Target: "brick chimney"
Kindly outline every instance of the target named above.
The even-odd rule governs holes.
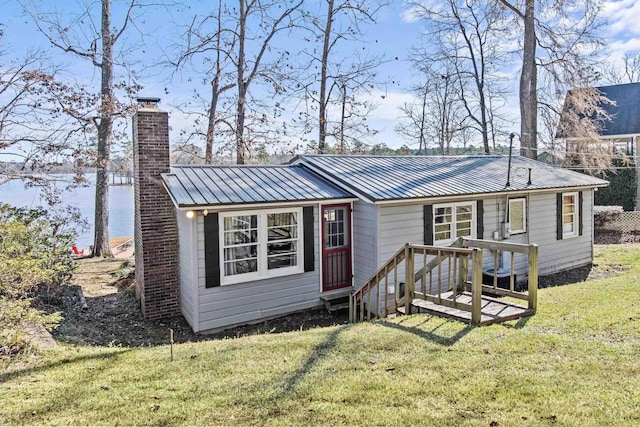
[[[158,319],[180,314],[178,267],[178,233],[174,206],[162,183],[160,174],[169,172],[169,157],[168,114],[156,108],[160,98],[138,98],[139,107],[133,118],[134,183],[135,193],[135,236],[136,291],[144,317],[150,319]]]

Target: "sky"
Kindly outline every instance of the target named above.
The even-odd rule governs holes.
[[[399,107],[412,99],[407,90],[415,79],[408,60],[409,51],[424,30],[423,22],[414,20],[410,13],[410,8],[404,1],[392,1],[390,7],[380,13],[376,24],[363,26],[364,38],[367,42],[367,49],[383,52],[392,59],[380,69],[380,74],[390,77],[393,82],[384,87],[374,89],[368,96],[379,106],[368,119],[381,132],[371,139],[371,144],[383,142],[392,147],[399,147],[406,142],[393,129],[400,115]],[[603,33],[607,48],[609,63],[620,64],[625,51],[640,52],[640,0],[611,0],[604,3],[602,17],[609,22]],[[193,118],[182,113],[175,107],[188,101],[194,87],[193,77],[187,73],[170,75],[166,68],[149,67],[142,81],[144,88],[140,95],[162,97],[161,107],[170,113],[173,140],[178,138],[177,132],[181,128],[190,124]],[[34,48],[48,48],[48,42],[37,32],[31,19],[23,14],[18,1],[0,0],[0,23],[4,24],[5,37],[2,43],[5,52],[18,56]],[[175,21],[188,19],[174,10],[157,8],[146,12],[139,20],[140,27],[152,33],[145,48],[135,52],[134,57],[145,63],[153,64],[174,46],[170,36]],[[100,77],[91,65],[72,56],[56,51],[51,60],[64,65],[65,73],[80,81],[98,86]],[[514,131],[518,131],[517,71],[519,67],[517,63],[512,65],[515,73],[512,79],[513,85],[506,109],[516,118],[513,124]],[[70,0],[53,0],[48,4],[63,13],[76,3]],[[190,2],[190,12],[202,11],[207,2]],[[117,21],[122,2],[114,0],[114,21]],[[32,5],[31,0],[24,0],[23,4]],[[296,40],[289,40],[292,46],[296,45]],[[438,0],[424,0],[434,2]]]

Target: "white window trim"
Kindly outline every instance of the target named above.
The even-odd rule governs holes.
[[[567,193],[562,193],[562,204],[561,221],[563,229],[563,233],[562,238],[565,239],[577,237],[579,236],[579,219],[581,206],[580,208],[579,203],[579,192],[569,192]],[[565,196],[572,196],[574,201],[574,205],[575,207],[573,215],[573,232],[564,232],[564,205],[565,207],[564,200]]]
[[[304,272],[304,235],[303,212],[301,207],[296,208],[286,208],[262,210],[248,210],[219,213],[219,256],[220,274],[221,278],[220,282],[222,286],[297,274]],[[257,271],[248,273],[225,276],[224,265],[224,219],[230,217],[243,215],[257,215],[258,242],[257,247],[258,252],[257,261],[258,267]],[[275,213],[296,213],[297,217],[298,235],[297,264],[296,266],[275,269],[269,270],[267,260],[267,248],[268,236],[267,215]]]
[[[476,214],[477,208],[477,201],[465,201],[467,202],[446,203],[433,205],[433,237],[434,245],[441,245],[454,242],[457,238],[457,236],[453,236],[455,233],[456,216],[457,216],[455,208],[459,206],[472,206],[471,233],[470,238],[475,239],[477,234],[477,218]],[[452,210],[452,229],[451,227],[452,237],[451,239],[436,240],[436,225],[435,221],[436,217],[436,210],[440,208],[446,208],[451,206]]]
[[[526,198],[515,198],[508,201],[509,205],[509,221],[510,227],[509,234],[513,235],[518,234],[526,233],[527,229],[527,209],[526,211],[527,205]],[[510,228],[514,225],[511,219],[511,214],[512,210],[511,205],[513,203],[522,203],[523,221],[523,229],[516,229]]]

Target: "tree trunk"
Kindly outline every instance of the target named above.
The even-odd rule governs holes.
[[[523,64],[520,83],[521,139],[521,155],[533,159],[537,159],[537,72],[535,59],[536,51],[535,19],[535,0],[526,0],[526,8],[524,18],[524,31]]]
[[[219,91],[220,79],[222,71],[221,60],[221,54],[222,14],[222,0],[219,0],[218,5],[218,14],[217,19],[218,27],[216,45],[216,73],[211,83],[211,99],[209,111],[208,124],[206,137],[205,160],[205,164],[211,164],[213,156],[213,147],[215,128],[216,123],[217,105],[220,92]]]
[[[219,72],[215,77],[211,84],[212,88],[211,95],[211,99],[209,111],[208,124],[206,137],[205,160],[205,164],[211,164],[213,156],[213,146],[217,109],[217,105],[219,94]]]
[[[324,32],[324,40],[322,56],[320,87],[319,110],[319,130],[318,151],[321,155],[325,150],[327,121],[326,110],[328,102],[327,87],[327,66],[330,47],[331,32],[334,9],[334,0],[328,0],[327,20]]]
[[[343,94],[341,115],[340,134],[340,154],[345,154],[345,147],[344,132],[345,128],[346,108],[347,95],[346,92],[346,84],[342,84],[342,90]]]
[[[109,214],[108,209],[109,203],[108,164],[109,164],[113,122],[112,116],[113,108],[113,36],[111,32],[111,0],[102,0],[102,8],[101,27],[102,39],[101,88],[100,123],[98,127],[98,141],[96,165],[95,223],[95,228],[93,256],[113,257],[110,246],[109,229]]]
[[[419,139],[419,146],[418,155],[422,154],[423,147],[424,145],[424,154],[426,155],[427,153],[425,136],[426,118],[426,110],[427,94],[428,92],[426,86],[423,90],[422,109],[421,113],[421,117],[419,131],[420,132]]]
[[[246,35],[247,13],[245,9],[245,0],[239,0],[239,7],[240,11],[239,20],[239,32],[238,41],[239,47],[238,51],[237,70],[238,97],[237,102],[235,135],[236,139],[236,164],[245,164],[245,145],[243,136],[244,132],[245,110],[246,85],[244,79],[245,55],[245,41]]]

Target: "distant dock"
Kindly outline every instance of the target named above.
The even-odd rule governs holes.
[[[128,236],[126,237],[116,237],[110,240],[110,246],[112,250],[114,257],[119,258],[128,258],[132,256],[134,251],[134,238]]]

